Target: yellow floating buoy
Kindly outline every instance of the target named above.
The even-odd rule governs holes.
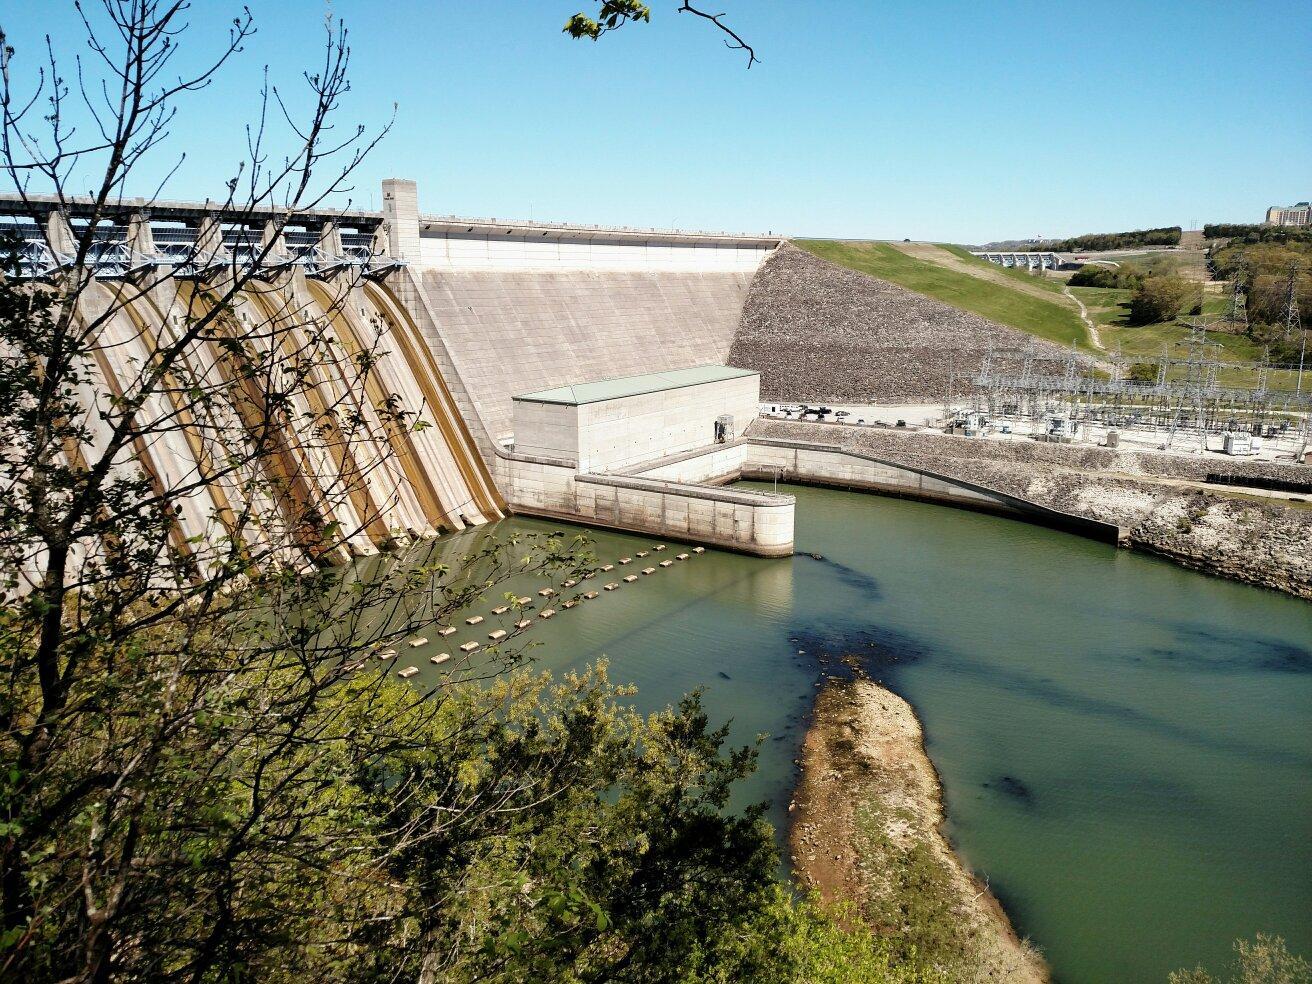
[[[672,566],[673,561],[667,559],[660,561],[659,566],[665,568]]]
[[[642,574],[647,575],[652,574],[656,572],[656,568],[652,567],[647,567],[642,570]]]
[[[637,575],[629,575],[621,579],[626,583],[631,583],[639,579],[638,578]]]
[[[397,672],[398,676],[403,679],[407,679],[416,675],[420,672],[417,666],[409,666]]]
[[[498,641],[501,639],[506,637],[507,633],[505,630],[498,629],[488,634],[488,638],[493,641]]]
[[[411,648],[417,648],[426,644],[429,640],[425,637],[417,637],[408,641],[408,643]]]
[[[438,634],[443,637],[449,636],[457,631],[455,627],[447,626],[438,628]]]
[[[443,663],[450,659],[450,653],[441,653],[430,657],[430,663],[435,665]]]
[[[554,616],[555,612],[553,609],[548,608],[540,611],[540,618],[544,619],[548,619]]]
[[[471,625],[476,625],[481,624],[484,620],[483,616],[476,615],[466,618],[466,624]]]
[[[508,611],[509,607],[508,605],[502,605],[495,607],[492,611],[493,614],[498,616],[504,614]]]
[[[603,586],[605,591],[612,591],[618,589],[619,583],[615,582],[611,582]]]
[[[470,653],[479,648],[479,643],[475,641],[470,641],[463,644],[459,647],[462,652]]]

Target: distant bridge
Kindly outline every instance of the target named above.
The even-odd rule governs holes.
[[[972,255],[1004,267],[1024,268],[1029,270],[1040,269],[1059,269],[1071,261],[1062,259],[1056,252],[1006,252],[972,251]]]

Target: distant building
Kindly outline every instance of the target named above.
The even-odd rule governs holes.
[[[1306,201],[1290,206],[1273,206],[1267,209],[1265,224],[1279,226],[1295,226],[1304,227],[1312,225],[1312,205]]]

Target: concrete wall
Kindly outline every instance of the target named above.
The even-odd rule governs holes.
[[[469,421],[475,433],[485,429],[493,444],[511,433],[511,397],[583,379],[601,379],[701,365],[725,364],[752,277],[762,261],[778,245],[779,237],[598,227],[420,215],[415,182],[390,178],[384,185],[384,211],[392,253],[411,262],[418,288],[415,319],[452,378],[447,381],[459,401],[466,393],[482,428]]]
[[[626,476],[579,475],[567,462],[531,458],[526,455],[499,453],[495,473],[512,512],[562,519],[592,525],[642,532],[764,556],[789,556],[793,549],[794,497],[705,487]]]
[[[733,440],[741,436],[756,417],[759,403],[759,376],[752,375],[579,405],[556,404],[517,398],[514,402],[515,451],[522,454],[553,457],[573,461],[580,471],[594,473],[622,470],[642,462],[712,444],[716,418],[727,414],[734,418]]]
[[[424,229],[420,234],[420,262],[424,267],[448,270],[580,270],[701,272],[726,271],[754,272],[769,250],[759,244],[738,244],[723,242],[674,242],[629,236],[622,238],[602,232],[564,236],[539,229],[517,235],[514,229],[506,231],[476,228],[471,232]]]
[[[745,478],[813,483],[826,486],[867,490],[922,500],[941,502],[1010,516],[1110,543],[1119,543],[1126,534],[1118,526],[1045,506],[1020,497],[922,469],[892,463],[873,456],[844,450],[834,446],[754,438],[745,442],[746,452],[739,474]]]
[[[462,271],[424,269],[419,275],[424,307],[430,316],[423,327],[432,348],[445,350],[482,423],[495,439],[512,433],[512,395],[556,387],[581,379],[601,379],[725,362],[740,318],[752,273],[734,272]]]

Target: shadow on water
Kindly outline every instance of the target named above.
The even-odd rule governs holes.
[[[1221,731],[1191,728],[1108,698],[1078,692],[1060,685],[1047,678],[1037,678],[1006,667],[977,663],[939,653],[954,676],[975,678],[1011,693],[1032,698],[1048,706],[1115,721],[1155,737],[1170,739],[1205,750],[1220,750],[1266,762],[1312,770],[1312,758],[1287,749],[1257,745],[1233,738]]]
[[[1003,666],[970,661],[898,629],[876,624],[808,623],[792,630],[789,641],[824,676],[847,680],[858,673],[875,680],[904,696],[898,685],[898,668],[933,657],[943,669],[959,677],[971,677],[1007,692],[1083,715],[1111,720],[1149,735],[1189,744],[1200,749],[1224,751],[1260,761],[1312,770],[1312,758],[1285,748],[1250,743],[1220,731],[1189,727],[1122,702],[1072,690],[1050,679]],[[1169,665],[1178,658],[1183,668],[1223,673],[1259,670],[1298,673],[1312,667],[1312,649],[1250,633],[1217,631],[1178,623],[1174,628],[1181,637],[1228,650],[1218,655],[1215,651],[1148,649],[1147,654]],[[995,783],[995,790],[1016,801],[1032,804],[1032,792],[1019,780],[1004,775]]]
[[[1034,796],[1032,790],[1021,780],[1009,775],[1004,775],[991,782],[987,781],[981,784],[984,788],[992,790],[1017,803],[1028,809],[1034,807]]]
[[[856,590],[864,600],[872,601],[879,600],[882,596],[879,581],[872,576],[833,559],[817,553],[803,553],[797,555],[799,562],[814,562],[823,565],[836,575],[841,583]]]
[[[1152,647],[1144,654],[1152,657],[1155,665],[1192,672],[1245,673],[1256,671],[1296,674],[1312,672],[1312,647],[1251,632],[1226,630],[1177,622],[1171,626],[1180,642],[1177,646]]]

